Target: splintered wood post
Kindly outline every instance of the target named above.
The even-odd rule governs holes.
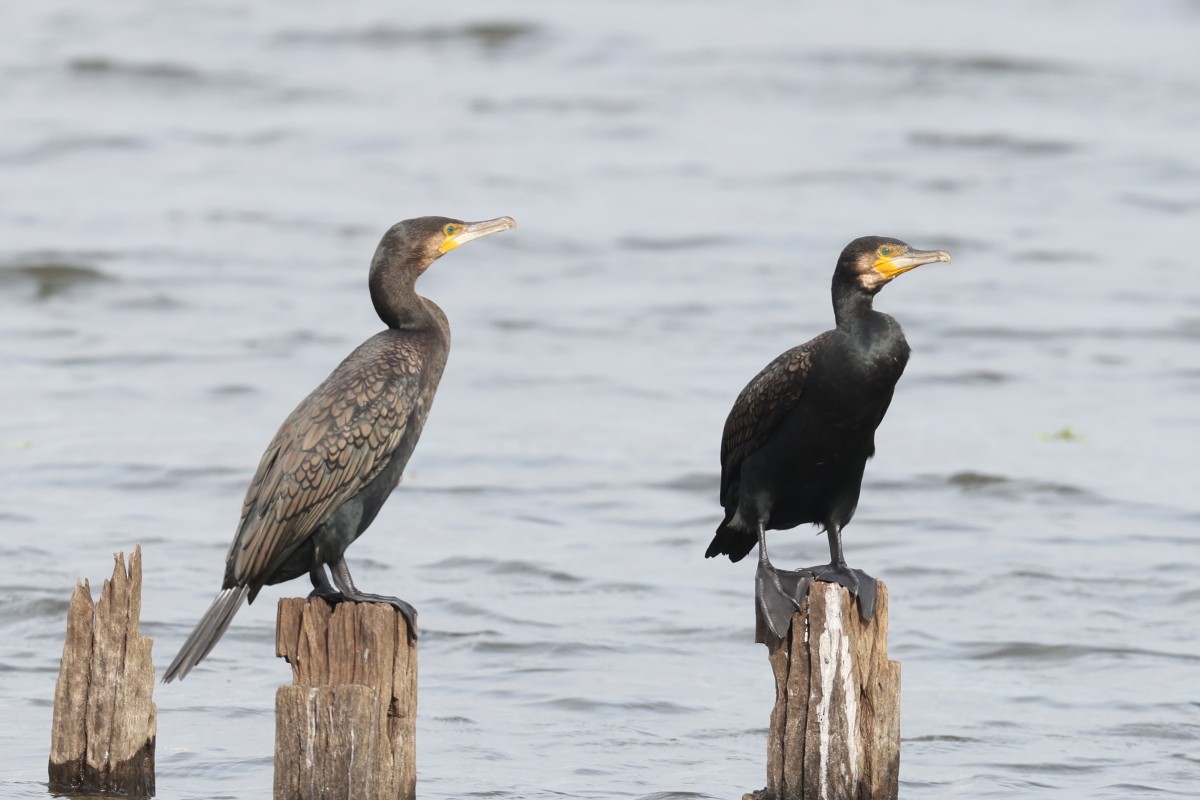
[[[417,696],[417,645],[409,640],[406,618],[389,604],[341,603],[334,607],[319,599],[284,598],[279,601],[276,652],[292,666],[293,685],[280,687],[277,693],[274,800],[414,800],[416,779],[415,729]]]
[[[116,554],[112,578],[104,582],[99,601],[93,604],[89,582],[77,583],[68,612],[66,637],[55,693],[49,775],[50,790],[115,792],[133,797],[152,797],[155,790],[156,707],[152,699],[154,672],[151,655],[152,638],[139,635],[142,575],[140,546],[134,548],[127,571],[123,553]]]
[[[886,585],[877,581],[878,594],[873,620],[863,623],[853,597],[840,585],[813,581],[785,639],[768,642],[769,659],[776,681],[776,700],[769,726],[766,789],[744,796],[756,800],[895,800],[898,796],[900,741],[900,664],[887,658],[888,598]]]

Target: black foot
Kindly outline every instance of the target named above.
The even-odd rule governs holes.
[[[331,566],[333,583],[340,590],[344,600],[355,602],[371,602],[389,604],[398,610],[406,619],[410,642],[417,640],[416,610],[412,605],[396,597],[373,594],[361,592],[354,583],[345,560],[341,558]],[[315,572],[311,574],[315,586],[322,589],[321,582],[326,583],[322,566],[319,577]]]
[[[343,602],[360,602],[389,604],[398,610],[406,619],[410,641],[414,641],[418,638],[416,624],[417,611],[412,605],[396,597],[358,592],[346,593],[329,588],[314,588],[308,596],[309,599],[316,598],[324,599],[332,605]]]
[[[340,592],[330,586],[314,588],[307,597],[308,601],[318,597],[327,601],[332,605],[346,600],[345,596]]]
[[[861,619],[869,623],[874,615],[877,596],[877,581],[862,570],[824,565],[794,571],[778,570],[771,566],[760,563],[756,575],[756,643],[772,644],[767,637],[777,640],[786,637],[794,613],[802,610],[802,602],[808,591],[810,582],[814,580],[838,584],[848,589],[855,598]]]
[[[410,641],[414,641],[418,638],[416,621],[417,617],[417,611],[412,605],[396,597],[365,593],[356,591],[352,593],[344,593],[345,599],[356,602],[368,602],[389,604],[401,613],[406,619]]]
[[[802,601],[808,591],[809,583],[813,577],[812,573],[806,570],[793,571],[779,570],[760,561],[755,577],[756,643],[771,644],[769,638],[776,640],[784,638],[791,624],[792,614],[802,610]]]
[[[848,589],[856,599],[861,619],[865,622],[870,622],[874,615],[877,595],[877,586],[876,579],[861,570],[829,564],[809,568],[801,571],[810,574],[815,580],[838,584]]]

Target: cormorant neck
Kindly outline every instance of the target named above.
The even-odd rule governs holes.
[[[373,304],[379,317],[390,329],[409,330],[426,328],[434,324],[433,318],[425,302],[415,291],[415,276],[404,271],[381,268],[371,270],[369,281],[370,292]]]
[[[873,293],[862,287],[857,281],[841,280],[835,275],[832,290],[834,311],[837,328],[843,331],[850,332],[856,329],[859,322],[873,314]]]

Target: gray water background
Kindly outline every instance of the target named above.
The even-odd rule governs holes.
[[[773,680],[753,632],[752,559],[738,564],[701,558],[715,524],[720,426],[737,391],[773,356],[831,326],[828,281],[838,250],[856,235],[885,234],[955,255],[896,280],[876,302],[904,324],[914,354],[885,423],[846,542],[848,560],[889,582],[892,656],[903,663],[902,798],[1200,797],[1200,511],[1196,464],[1200,377],[1200,3],[1084,1],[845,3],[571,2],[401,4],[69,2],[5,3],[0,60],[0,797],[43,797],[53,691],[68,599],[75,580],[108,576],[113,552],[144,545],[144,621],[161,671],[216,591],[246,482],[280,420],[354,346],[380,328],[365,290],[366,267],[380,234],[398,218],[515,216],[521,228],[451,252],[418,285],[447,311],[456,337],[448,369],[405,481],[349,557],[362,587],[402,595],[422,611],[418,794],[424,798],[732,798],[762,785]],[[272,650],[275,599],[308,591],[304,581],[265,590],[188,680],[157,690],[159,798],[265,798],[271,790],[274,691],[290,674]],[[803,529],[771,537],[777,563],[794,567],[824,559],[826,542]]]

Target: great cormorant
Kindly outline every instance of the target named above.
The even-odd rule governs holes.
[[[778,639],[786,633],[806,578],[842,584],[856,594],[863,618],[872,617],[876,582],[864,572],[847,567],[842,551],[841,532],[856,510],[866,461],[875,454],[874,434],[888,408],[911,351],[898,324],[892,317],[872,309],[873,296],[895,277],[925,263],[950,261],[947,251],[918,251],[892,238],[866,237],[853,240],[842,252],[833,274],[832,291],[836,328],[786,352],[767,365],[740,393],[725,423],[722,441],[720,499],[726,514],[706,552],[706,558],[726,554],[735,563],[759,545],[759,565],[756,577],[756,602],[760,617]],[[789,529],[806,522],[823,526],[829,540],[831,563],[792,572],[775,571],[768,558],[764,531]]]
[[[416,637],[416,610],[400,598],[363,593],[354,585],[344,557],[345,550],[369,526],[397,484],[420,435],[446,362],[451,339],[446,315],[435,303],[415,293],[415,281],[439,256],[471,240],[516,227],[511,217],[471,223],[442,217],[424,217],[398,222],[385,233],[371,262],[369,288],[374,307],[387,327],[354,350],[286,419],[265,451],[246,495],[237,532],[228,551],[222,589],[164,674],[164,682],[183,677],[212,650],[244,601],[251,603],[262,588],[308,574],[314,587],[312,595],[338,600],[390,603],[405,615],[411,637]],[[331,569],[333,586],[325,571]]]

